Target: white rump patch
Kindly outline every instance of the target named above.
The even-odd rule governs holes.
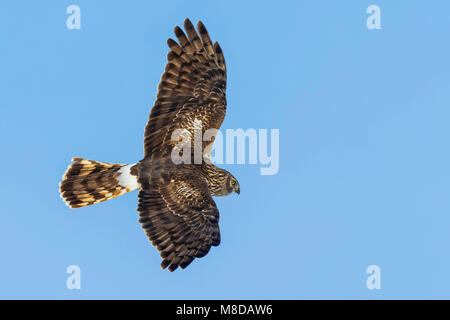
[[[200,129],[201,131],[202,127],[202,121],[196,118],[195,118],[193,122],[194,129]]]
[[[131,190],[130,191],[139,189],[140,185],[137,180],[137,176],[132,175],[130,172],[131,167],[135,165],[133,164],[130,165],[126,165],[124,166],[118,171],[120,174],[118,178],[119,182],[119,186],[120,185]]]

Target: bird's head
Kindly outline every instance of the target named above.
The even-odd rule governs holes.
[[[207,175],[209,182],[209,189],[212,196],[226,196],[234,192],[240,195],[240,187],[238,182],[236,178],[232,174],[225,170],[214,166],[205,167],[210,170]]]
[[[235,177],[230,174],[228,180],[228,184],[227,188],[230,192],[237,192],[235,193],[240,194],[240,186],[238,182]]]

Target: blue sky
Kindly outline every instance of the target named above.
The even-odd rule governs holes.
[[[340,299],[450,298],[450,151],[448,147],[450,107],[450,26],[448,1],[220,1],[32,1],[1,1],[0,6],[0,137],[2,182],[0,186],[0,298],[53,299],[303,299],[307,298]],[[172,273],[159,269],[160,256],[150,244],[138,222],[136,192],[94,206],[70,211],[58,196],[58,183],[73,155],[106,162],[133,163],[141,159],[143,132],[166,59],[166,39],[173,36],[173,26],[182,24],[185,17],[203,21],[213,39],[221,43],[228,67],[228,112],[222,128],[280,129],[280,171],[274,176],[261,176],[259,165],[225,165],[239,180],[242,194],[216,199],[221,215],[222,243],[205,257],[194,261],[188,269]],[[66,289],[66,267],[77,264],[81,269],[81,290]],[[66,8],[73,3],[81,7],[81,30],[68,30]],[[366,8],[373,3],[381,8],[381,30],[368,30]],[[381,270],[381,290],[368,290],[366,267],[377,264]]]

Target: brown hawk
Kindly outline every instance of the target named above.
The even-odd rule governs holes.
[[[195,131],[201,129],[202,136],[208,129],[218,129],[223,121],[226,111],[226,68],[223,54],[218,42],[213,44],[202,22],[198,22],[197,31],[188,18],[184,22],[185,32],[177,26],[174,31],[179,43],[171,39],[167,41],[170,50],[167,56],[168,61],[158,87],[157,97],[149,117],[144,136],[144,158],[136,164],[114,164],[75,158],[65,173],[60,184],[61,197],[70,208],[78,208],[98,203],[138,189],[138,203],[139,221],[153,245],[159,250],[162,260],[161,267],[174,271],[178,267],[185,268],[196,258],[205,256],[212,246],[218,246],[220,242],[219,212],[212,197],[228,195],[233,192],[240,193],[239,182],[228,172],[219,168],[207,161],[195,162],[184,161],[177,165],[173,160],[173,149],[181,140],[172,140],[175,130],[181,129],[190,137],[194,137]],[[202,151],[207,160],[215,136],[208,142],[201,141]],[[189,154],[183,148],[179,154],[184,156],[188,154],[190,160],[195,157],[194,151]]]

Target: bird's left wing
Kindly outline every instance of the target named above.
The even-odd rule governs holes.
[[[202,257],[207,254],[212,246],[220,245],[220,233],[218,224],[219,214],[217,207],[209,192],[206,181],[195,176],[177,174],[177,175],[164,174],[156,179],[152,179],[151,183],[144,183],[138,196],[139,200],[138,208],[141,224],[152,244],[157,247],[163,260],[161,264],[162,269],[168,267],[171,272],[178,267],[185,268],[197,257]]]
[[[221,48],[217,42],[213,44],[203,23],[199,22],[197,26],[199,34],[195,29],[190,20],[186,18],[184,25],[187,35],[177,26],[174,31],[179,43],[168,38],[169,51],[167,58],[168,60],[158,88],[157,98],[151,111],[144,135],[144,157],[149,160],[153,155],[164,156],[173,149],[172,135],[175,129],[185,129],[193,139],[195,129],[201,126],[203,134],[206,130],[219,128],[225,116],[226,110],[226,69],[224,57]],[[212,138],[210,143],[205,143],[203,147],[214,142]]]

